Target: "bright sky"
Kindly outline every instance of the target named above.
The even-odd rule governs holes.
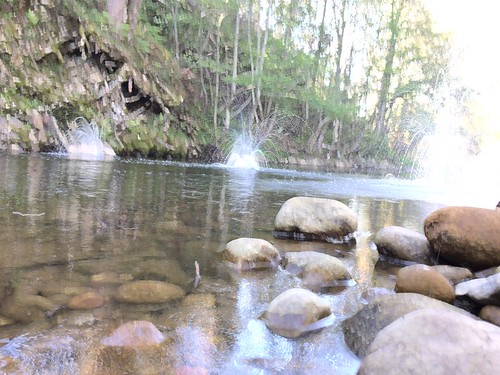
[[[448,32],[452,33],[452,41],[456,57],[454,64],[455,71],[462,79],[465,84],[479,92],[479,105],[485,116],[487,130],[495,133],[500,139],[500,75],[498,71],[500,66],[500,48],[495,41],[500,33],[500,24],[497,19],[500,12],[500,2],[493,0],[477,0],[473,2],[469,0],[424,0],[435,20],[438,31]]]

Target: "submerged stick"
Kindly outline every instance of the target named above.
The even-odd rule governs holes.
[[[198,287],[200,279],[201,279],[199,264],[195,259],[194,265],[195,267],[195,276],[193,284],[193,290],[194,290]]]
[[[45,213],[40,213],[36,214],[32,213],[23,213],[19,212],[15,211],[17,212],[12,212],[12,214],[19,215],[25,217],[37,217],[45,215]]]

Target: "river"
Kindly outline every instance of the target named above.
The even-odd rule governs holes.
[[[173,367],[186,365],[219,374],[320,373],[354,374],[360,363],[345,345],[339,323],[360,309],[363,293],[373,286],[392,288],[397,267],[377,261],[371,238],[381,227],[397,225],[421,232],[424,218],[438,207],[460,201],[449,190],[418,181],[307,171],[266,168],[257,171],[228,168],[222,165],[203,165],[141,160],[75,160],[59,155],[0,155],[0,286],[3,294],[2,311],[7,311],[8,296],[16,292],[43,297],[59,307],[40,316],[0,316],[1,356],[10,360],[18,373],[64,373],[81,371],[84,351],[107,335],[120,323],[132,320],[150,320],[172,341]],[[226,243],[238,237],[256,237],[270,241],[281,251],[315,250],[334,255],[344,262],[358,284],[340,291],[323,292],[337,319],[332,326],[295,340],[285,339],[270,332],[259,317],[273,298],[288,288],[300,285],[300,280],[281,269],[270,271],[238,273],[223,264],[220,253]],[[274,218],[281,205],[292,196],[310,196],[336,199],[348,205],[358,215],[359,227],[353,244],[297,242],[272,238]],[[105,272],[118,274],[123,280],[144,279],[167,281],[189,290],[189,282],[195,275],[195,260],[200,264],[200,286],[189,295],[211,296],[191,303],[179,301],[160,307],[119,304],[113,298],[114,285],[92,282],[92,276]],[[104,306],[83,311],[64,308],[65,297],[82,290],[95,290],[105,297]],[[18,301],[17,310],[30,311],[23,303]]]

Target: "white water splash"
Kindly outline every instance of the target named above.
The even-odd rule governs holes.
[[[76,129],[68,132],[66,136],[67,140],[65,148],[70,157],[89,159],[103,159],[107,157],[114,157],[116,154],[107,142],[103,141],[100,136],[98,125],[89,122],[82,118],[77,118],[75,121]]]
[[[247,169],[259,170],[260,168],[259,159],[262,159],[262,153],[256,148],[252,144],[252,143],[246,140],[245,137],[239,137],[234,144],[232,149],[226,161],[226,165],[230,167],[236,168]]]

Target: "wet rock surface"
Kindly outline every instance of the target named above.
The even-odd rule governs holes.
[[[266,326],[274,332],[284,337],[293,338],[297,337],[315,329],[314,323],[331,315],[331,310],[328,303],[314,293],[304,289],[294,288],[284,292],[271,301],[263,316]]]
[[[181,298],[185,295],[184,291],[178,286],[160,281],[150,280],[140,280],[121,285],[117,290],[116,297],[117,301],[135,304],[160,304],[169,301]]]
[[[227,243],[223,252],[222,253],[223,259],[233,267],[239,270],[245,270],[267,268],[272,268],[277,266],[281,258],[279,252],[272,244],[265,240],[254,238],[238,238]]]
[[[379,253],[401,260],[415,262],[430,265],[432,264],[430,246],[430,244],[426,237],[422,234],[403,227],[395,226],[388,226],[379,230],[375,235],[374,242]]]
[[[330,255],[312,251],[305,251],[303,252],[290,252],[283,255],[282,264],[288,272],[299,276],[303,281],[305,287],[312,289],[319,289],[334,286],[344,286],[355,283],[346,267],[342,261]]]
[[[345,204],[335,200],[322,198],[300,197],[295,197],[288,200],[282,205],[275,218],[275,231],[298,232],[317,235],[324,238],[329,236],[340,239],[352,233],[357,229],[358,223],[357,218],[353,211]]]

